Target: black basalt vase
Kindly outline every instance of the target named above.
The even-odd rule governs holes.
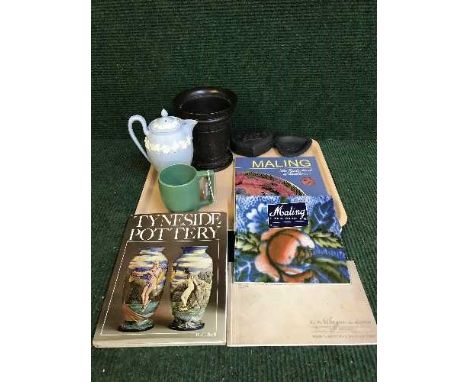
[[[232,162],[233,158],[230,148],[230,133],[232,122],[232,117],[237,101],[237,97],[233,91],[216,87],[199,87],[184,91],[175,97],[173,103],[176,116],[185,119],[196,119],[198,122],[193,131],[193,141],[194,151],[192,165],[199,170],[210,170],[219,171],[229,166]]]

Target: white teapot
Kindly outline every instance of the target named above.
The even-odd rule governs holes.
[[[172,116],[168,116],[167,110],[163,109],[161,113],[161,117],[154,120],[147,126],[146,120],[140,115],[131,116],[128,122],[128,128],[130,136],[136,145],[145,157],[156,169],[159,173],[164,168],[177,163],[191,164],[193,155],[192,132],[197,122],[196,120],[186,119],[185,120]],[[143,148],[134,133],[132,126],[135,121],[141,122],[145,136],[145,142],[146,152]]]

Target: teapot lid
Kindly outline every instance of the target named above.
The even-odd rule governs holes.
[[[179,125],[180,123],[179,118],[173,116],[169,116],[167,111],[164,108],[161,112],[161,117],[154,120],[150,123],[149,128],[156,131],[168,131],[176,129]]]

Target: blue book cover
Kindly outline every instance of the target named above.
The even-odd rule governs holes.
[[[326,188],[319,170],[317,162],[315,157],[256,157],[252,158],[248,157],[240,157],[235,159],[235,183],[236,195],[259,196],[266,196],[270,195],[281,196],[309,195],[311,196],[328,195]]]
[[[312,196],[292,196],[288,197],[272,196],[248,196],[236,195],[236,234],[234,256],[234,280],[238,282],[322,283],[349,283],[349,275],[346,263],[346,253],[341,238],[341,228],[335,213],[332,199],[328,195]]]

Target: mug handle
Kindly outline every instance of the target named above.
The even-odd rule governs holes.
[[[140,122],[143,128],[143,129],[145,136],[147,136],[149,132],[147,126],[146,120],[141,116],[139,115],[135,115],[131,116],[128,122],[128,130],[131,137],[135,144],[147,160],[149,161],[147,154],[141,145],[134,133],[133,130],[132,126],[134,122]]]
[[[200,207],[208,205],[213,203],[214,202],[215,182],[215,175],[214,171],[210,170],[205,170],[207,171],[197,171],[197,179],[199,180],[204,177],[207,177],[209,190],[209,197],[205,199],[199,201],[199,205]]]

